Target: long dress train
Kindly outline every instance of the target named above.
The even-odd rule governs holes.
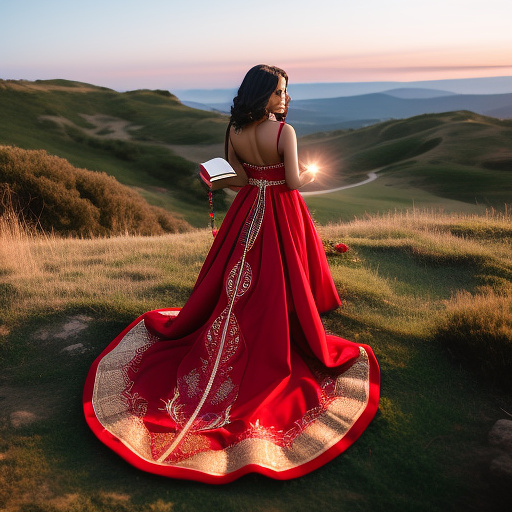
[[[147,312],[125,329],[101,354],[90,369],[84,392],[84,409],[87,421],[98,438],[136,467],[156,474],[213,483],[227,483],[251,471],[279,479],[299,477],[326,463],[351,445],[365,429],[377,411],[379,394],[379,368],[371,348],[326,333],[319,315],[340,305],[321,242],[300,193],[286,186],[284,164],[262,167],[244,164],[250,182],[239,192],[227,214],[209,252],[190,297],[184,307]]]

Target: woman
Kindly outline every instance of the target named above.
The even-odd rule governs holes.
[[[252,471],[281,480],[301,476],[329,461],[353,443],[371,421],[378,407],[379,369],[371,348],[325,333],[319,314],[341,305],[330,274],[322,244],[297,188],[314,180],[311,172],[299,170],[296,136],[292,127],[275,119],[287,113],[287,74],[278,68],[261,65],[249,70],[235,98],[226,138],[226,154],[238,177],[223,180],[223,186],[241,187],[226,216],[202,268],[193,291],[184,307],[146,313],[121,333],[98,358],[91,369],[84,393],[84,408],[87,420],[97,437],[131,463],[144,470],[166,476],[224,484]]]

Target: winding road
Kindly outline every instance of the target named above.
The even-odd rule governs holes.
[[[301,192],[301,195],[305,197],[308,196],[312,196],[331,193],[363,185],[372,182],[378,178],[377,172],[381,169],[377,169],[368,173],[368,178],[360,182],[335,188],[323,190],[314,191],[306,192]]]

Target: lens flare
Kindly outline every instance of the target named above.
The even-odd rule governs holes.
[[[316,175],[319,169],[318,165],[313,163],[311,164],[309,164],[306,166],[307,170],[311,172],[315,175]]]

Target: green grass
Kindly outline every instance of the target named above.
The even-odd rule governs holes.
[[[402,182],[385,174],[375,181],[365,185],[327,194],[312,196],[306,196],[305,200],[315,220],[321,224],[332,222],[346,221],[369,214],[384,213],[388,211],[403,210],[414,208],[425,209],[442,210],[446,212],[481,213],[485,211],[485,206],[474,203],[467,203],[463,201],[439,196],[422,188],[412,186],[406,182]]]
[[[217,144],[220,152],[226,124],[226,116],[185,107],[171,94],[165,91],[142,90],[119,93],[107,88],[63,80],[52,81],[0,81],[0,143],[28,149],[45,149],[81,168],[106,172],[125,184],[135,188],[151,203],[179,213],[194,226],[203,227],[204,193],[196,183],[197,165],[173,153],[172,146],[191,147],[183,154],[196,162],[191,156]],[[443,208],[447,211],[477,212],[489,207],[500,208],[509,201],[512,180],[512,123],[463,111],[418,116],[404,120],[389,121],[361,129],[313,134],[298,142],[305,160],[314,157],[322,167],[327,188],[364,180],[368,171],[382,168],[378,182],[361,188],[307,199],[320,223],[333,222],[365,214],[412,207]],[[111,139],[113,127],[96,127],[91,116],[99,115],[125,122],[130,140]],[[219,202],[219,218],[226,209]]]
[[[192,109],[184,106],[172,94],[162,94],[158,91],[140,90],[121,93],[111,90],[82,83],[83,90],[73,86],[73,82],[63,81],[60,89],[46,88],[44,82],[34,84],[29,82],[24,86],[13,87],[11,81],[1,81],[0,86],[0,104],[2,108],[3,118],[0,129],[0,137],[16,138],[12,143],[23,146],[24,137],[30,136],[30,133],[11,133],[8,126],[22,126],[36,128],[41,115],[63,116],[79,126],[86,127],[90,126],[80,114],[94,115],[99,113],[124,119],[136,125],[143,125],[133,133],[138,139],[156,139],[172,144],[199,144],[221,142],[225,126],[225,117],[219,114]]]
[[[3,286],[0,290],[1,377],[0,444],[0,504],[7,512],[36,511],[194,511],[259,512],[362,511],[501,510],[506,502],[486,475],[492,453],[487,448],[487,432],[510,406],[510,394],[460,359],[455,359],[436,336],[460,290],[477,297],[491,287],[495,294],[508,294],[512,286],[512,254],[510,244],[510,218],[491,214],[486,216],[435,214],[415,210],[322,227],[322,233],[332,273],[343,303],[341,308],[324,316],[326,328],[346,338],[373,346],[382,370],[382,398],[377,416],[353,447],[327,465],[298,480],[278,482],[254,474],[222,487],[167,479],[139,472],[102,445],[87,428],[81,412],[81,391],[88,368],[104,347],[134,318],[150,308],[184,305],[212,239],[208,230],[160,237],[126,237],[86,240],[26,238],[2,240],[0,252]],[[66,339],[60,336],[67,321],[84,317],[84,329]],[[11,414],[20,410],[34,413],[37,420],[24,426],[14,427]],[[81,342],[84,350],[73,355],[61,349]],[[339,241],[351,248],[342,255],[332,249]]]
[[[62,80],[57,82],[53,81],[23,82],[0,81],[0,108],[2,115],[0,122],[0,144],[14,145],[24,149],[46,149],[49,153],[65,158],[73,165],[91,170],[102,171],[115,177],[123,184],[147,190],[146,198],[152,200],[151,188],[165,188],[173,191],[179,195],[180,201],[189,205],[187,215],[193,222],[195,215],[190,210],[201,205],[204,195],[195,182],[197,165],[176,155],[165,145],[174,144],[205,144],[218,143],[223,140],[226,120],[222,115],[191,109],[183,105],[172,95],[163,91],[135,91],[120,93],[104,88]],[[82,115],[100,115],[126,121],[130,125],[129,134],[134,138],[130,141],[110,139],[109,129],[98,129],[93,136],[83,130],[95,128]],[[172,200],[168,200],[162,205],[172,211],[175,204]],[[62,125],[44,116],[52,116],[69,123]]]
[[[422,191],[448,200],[460,201],[471,204],[479,203],[485,206],[500,207],[509,200],[512,182],[512,121],[504,121],[464,111],[423,115],[404,120],[390,121],[357,130],[341,131],[311,135],[302,140],[302,152],[319,155],[319,160],[324,163],[324,172],[339,175],[349,184],[364,179],[365,172],[377,169],[388,178],[387,185],[394,188],[413,187],[415,193]]]
[[[443,198],[461,201],[470,204],[497,205],[507,200],[507,195],[512,188],[512,173],[487,169],[475,169],[471,167],[455,164],[438,165],[426,164],[417,164],[410,167],[403,166],[400,171],[390,171],[386,173],[397,179],[407,180],[411,185],[438,196],[442,200]]]

